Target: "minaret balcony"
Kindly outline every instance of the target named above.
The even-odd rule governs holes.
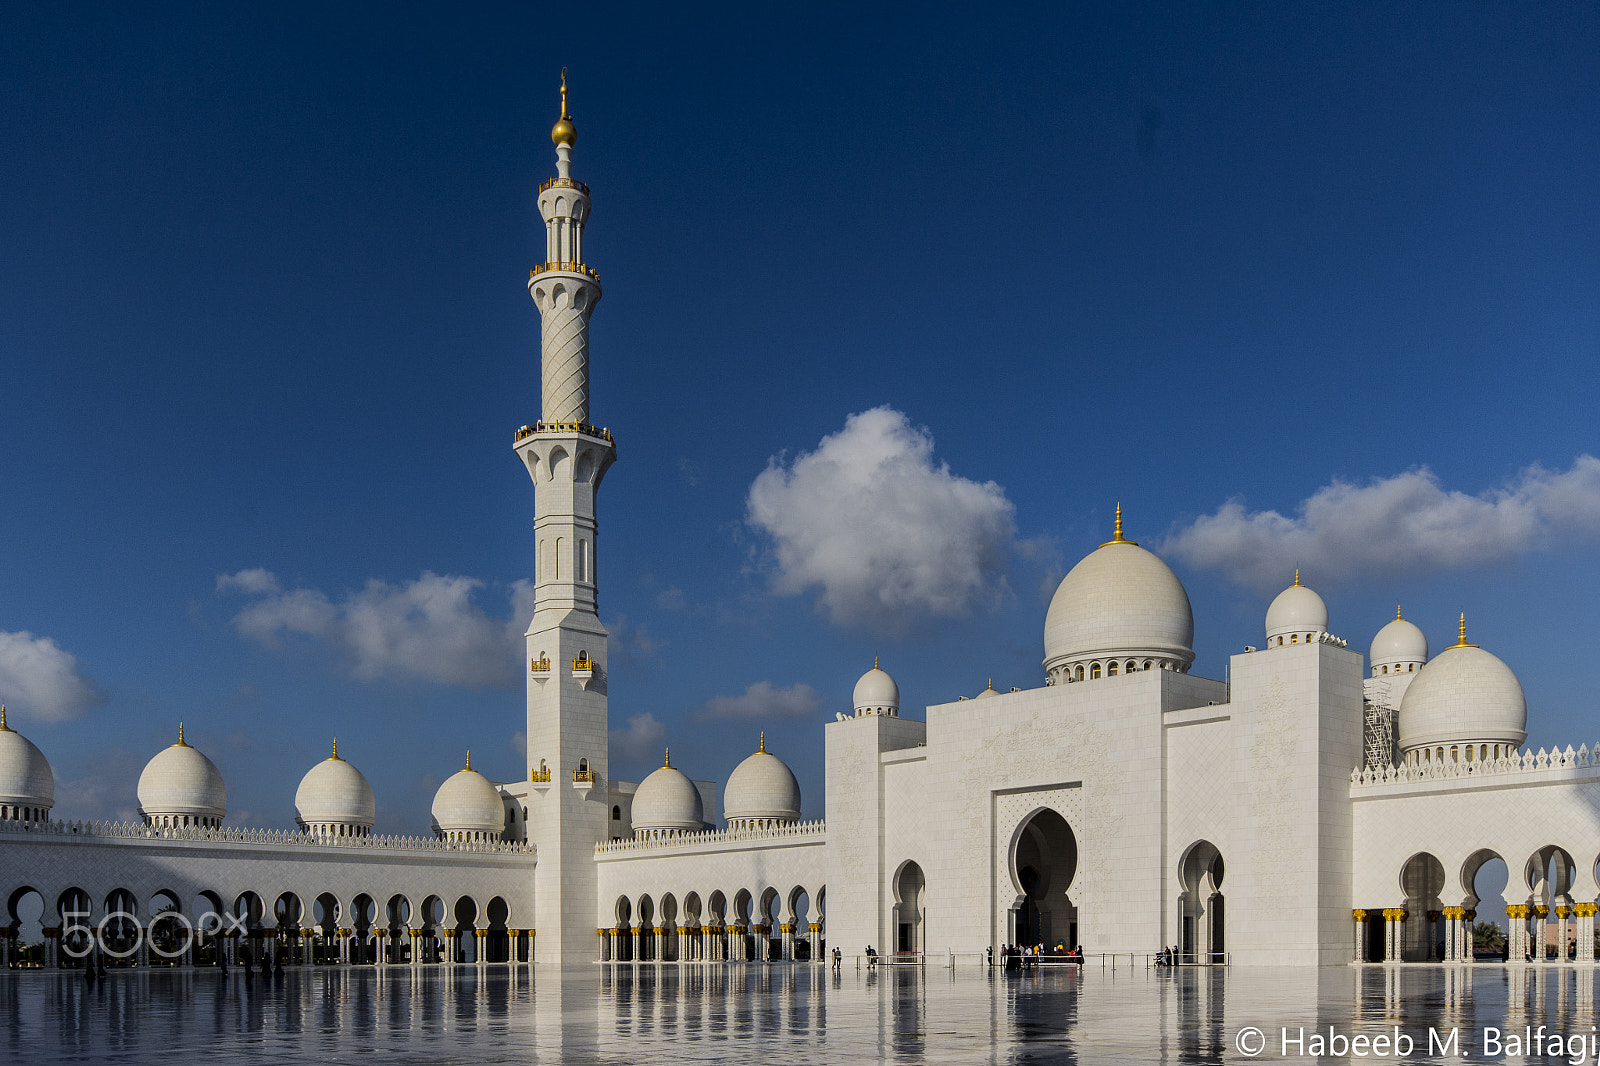
[[[589,682],[593,679],[595,672],[595,661],[587,657],[586,653],[581,652],[572,660],[572,675],[586,691]]]
[[[540,193],[555,188],[569,188],[577,190],[586,196],[590,195],[589,187],[584,183],[571,178],[553,177],[543,182],[539,189]]]
[[[575,433],[606,441],[614,446],[614,440],[608,429],[581,422],[551,422],[539,421],[532,424],[520,427],[514,434],[514,444],[520,443],[524,440],[537,434],[568,434]]]
[[[573,774],[573,787],[578,790],[586,792],[593,788],[595,781],[595,771],[586,769],[574,769]]]
[[[537,659],[530,659],[530,674],[535,681],[542,683],[548,680],[551,674],[551,662],[547,656]]]
[[[597,283],[601,280],[597,272],[583,263],[571,261],[561,261],[548,261],[538,264],[530,270],[530,279],[546,273],[557,272],[573,273],[585,276]]]

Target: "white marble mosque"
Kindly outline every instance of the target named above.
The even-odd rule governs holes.
[[[495,783],[467,765],[439,786],[429,835],[374,837],[374,793],[365,775],[334,752],[307,772],[296,794],[292,831],[229,827],[223,773],[179,732],[140,775],[137,824],[52,821],[54,781],[45,753],[0,719],[0,952],[8,965],[82,966],[83,926],[97,929],[113,965],[236,964],[269,956],[293,965],[393,966],[817,960],[835,946],[854,956],[871,944],[891,960],[983,951],[1009,943],[1082,944],[1089,952],[1149,952],[1176,944],[1190,963],[1330,965],[1374,961],[1472,963],[1474,917],[1509,920],[1512,960],[1543,959],[1573,941],[1571,965],[1593,965],[1600,829],[1600,752],[1590,747],[1527,751],[1524,693],[1507,664],[1469,641],[1464,617],[1458,642],[1432,656],[1421,629],[1398,615],[1374,636],[1367,659],[1330,632],[1326,605],[1299,577],[1269,606],[1260,643],[1231,656],[1226,681],[1192,675],[1194,618],[1184,586],[1164,561],[1126,537],[1120,509],[1112,536],[1064,577],[1044,618],[1041,684],[1028,690],[980,691],[902,718],[897,683],[875,664],[826,730],[825,819],[805,822],[795,775],[765,744],[731,771],[724,790],[665,764],[635,785],[609,775],[607,635],[597,616],[597,491],[617,452],[612,434],[590,422],[588,322],[602,291],[582,245],[591,192],[570,174],[576,136],[562,87],[562,117],[553,130],[558,173],[539,190],[548,248],[527,285],[542,318],[543,417],[513,436],[536,493],[536,610],[527,632],[527,775]],[[1509,868],[1506,914],[1479,914],[1474,877],[1493,858]],[[43,947],[18,933],[28,900],[43,909]],[[167,932],[140,937],[132,929],[164,915]],[[172,935],[181,917],[202,930],[192,941]]]

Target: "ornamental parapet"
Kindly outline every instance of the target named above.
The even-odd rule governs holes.
[[[201,827],[167,828],[119,822],[93,821],[14,822],[0,820],[0,833],[32,837],[118,840],[180,841],[284,847],[426,852],[510,854],[531,855],[536,851],[532,843],[505,841],[448,841],[431,837],[393,836],[338,837],[292,830],[234,827],[205,828]]]
[[[586,196],[590,196],[590,190],[586,184],[571,178],[553,177],[541,183],[539,189],[541,193],[554,188],[570,188],[580,192]]]
[[[1600,777],[1600,740],[1596,745],[1573,748],[1517,752],[1498,758],[1478,760],[1451,760],[1356,769],[1350,774],[1353,788],[1408,782],[1469,779],[1567,769],[1588,769],[1592,772],[1586,776]]]
[[[530,271],[530,279],[542,274],[553,272],[577,273],[588,277],[598,283],[600,278],[597,272],[584,264],[573,261],[547,261],[536,265]]]
[[[671,850],[710,845],[728,845],[757,844],[770,841],[809,841],[822,842],[825,836],[825,821],[819,820],[794,823],[758,829],[737,829],[668,835],[659,838],[612,841],[597,843],[594,850],[597,856],[624,853]]]
[[[514,433],[514,443],[518,443],[537,434],[558,434],[577,433],[603,440],[615,446],[615,442],[609,429],[582,422],[537,421],[519,428]]]

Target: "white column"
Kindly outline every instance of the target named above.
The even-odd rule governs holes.
[[[611,962],[619,961],[619,957],[621,932],[619,928],[614,927],[609,930],[609,943],[610,949],[609,956]]]
[[[808,926],[811,962],[822,961],[821,932],[821,922],[810,922]]]
[[[1545,961],[1546,952],[1547,920],[1549,913],[1549,907],[1542,905],[1533,906],[1534,927],[1531,947],[1534,961],[1541,963]]]
[[[1462,932],[1462,961],[1469,965],[1475,962],[1474,951],[1475,943],[1473,927],[1477,912],[1473,909],[1467,909],[1463,911]]]
[[[1572,908],[1564,905],[1557,908],[1558,926],[1557,941],[1558,960],[1564,963],[1568,960],[1569,923],[1569,919],[1572,913]]]
[[[1366,934],[1369,912],[1363,909],[1353,909],[1353,916],[1354,934],[1353,959],[1360,964],[1368,961],[1366,949],[1367,938]]]
[[[631,939],[631,948],[630,961],[636,962],[640,959],[641,926],[634,925],[629,927],[629,931]]]
[[[782,939],[781,956],[784,961],[792,961],[794,957],[795,927],[794,923],[781,923],[780,928]]]

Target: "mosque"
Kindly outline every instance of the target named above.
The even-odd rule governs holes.
[[[1182,582],[1162,560],[1125,535],[1120,508],[1112,535],[1063,578],[1044,619],[1041,685],[927,706],[924,720],[902,717],[897,683],[875,664],[856,684],[852,711],[825,725],[825,819],[803,822],[797,778],[763,743],[717,787],[665,764],[636,784],[609,775],[607,634],[597,615],[598,490],[618,451],[612,434],[590,421],[588,323],[603,290],[582,246],[591,192],[570,174],[575,139],[563,82],[561,118],[552,130],[558,173],[539,188],[548,249],[527,283],[542,320],[542,419],[515,431],[513,449],[535,484],[536,609],[527,632],[527,775],[494,783],[467,764],[439,786],[427,836],[374,837],[374,793],[366,777],[335,750],[307,772],[295,795],[294,830],[229,827],[223,774],[182,735],[151,759],[137,783],[138,823],[53,821],[54,778],[45,755],[0,716],[0,951],[6,965],[80,966],[92,943],[112,965],[237,964],[269,957],[293,965],[395,966],[816,960],[833,948],[915,960],[1027,943],[1082,945],[1089,952],[1147,952],[1176,944],[1188,963],[1323,965],[1384,961],[1472,963],[1476,871],[1493,858],[1506,862],[1510,959],[1593,961],[1600,830],[1600,750],[1526,751],[1526,702],[1514,673],[1469,639],[1463,616],[1457,643],[1432,656],[1421,629],[1398,615],[1374,635],[1367,659],[1330,631],[1325,602],[1296,578],[1268,608],[1261,643],[1231,656],[1225,681],[1192,675],[1194,616]],[[21,916],[41,909],[42,944],[26,942]]]

